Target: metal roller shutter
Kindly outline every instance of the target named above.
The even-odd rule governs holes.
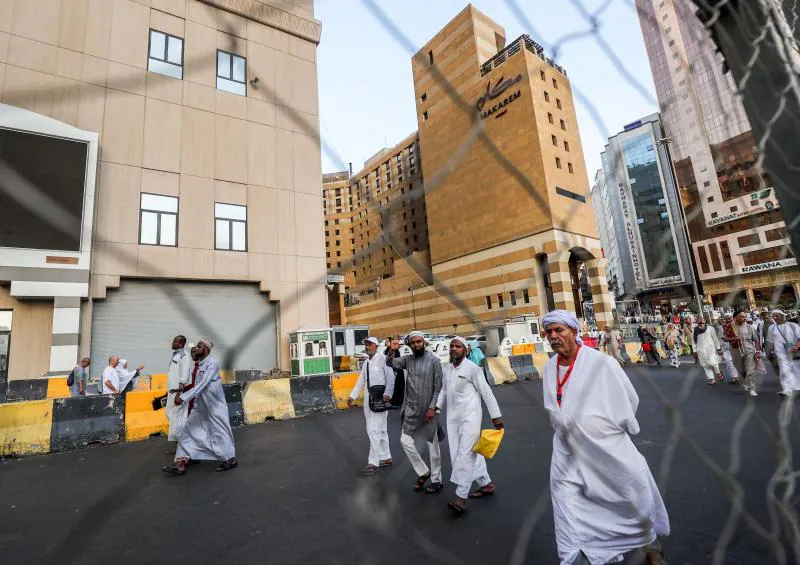
[[[178,334],[185,335],[191,344],[199,335],[206,335],[216,342],[213,353],[223,369],[259,369],[269,371],[277,366],[277,349],[276,308],[259,289],[258,284],[123,280],[119,289],[109,289],[105,300],[95,301],[93,311],[91,354],[92,359],[91,374],[100,376],[111,354],[115,354],[128,360],[130,370],[142,363],[146,366],[145,373],[163,373],[167,371],[172,337]]]

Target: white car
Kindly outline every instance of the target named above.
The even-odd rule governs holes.
[[[449,362],[450,360],[449,349],[450,341],[440,340],[430,344],[428,349],[433,353],[444,363]]]

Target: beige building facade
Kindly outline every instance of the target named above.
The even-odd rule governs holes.
[[[313,0],[0,0],[0,135],[20,135],[32,151],[0,155],[0,162],[21,173],[16,176],[0,175],[2,207],[19,211],[0,239],[0,345],[6,343],[1,378],[20,379],[67,373],[81,356],[92,356],[92,375],[100,373],[112,353],[146,364],[149,372],[163,372],[172,335],[185,332],[191,341],[200,331],[218,341],[215,352],[225,369],[288,369],[288,333],[302,325],[323,325],[327,322],[316,57],[322,24],[313,18]],[[45,173],[29,184],[39,201],[19,197],[35,172],[30,162],[35,152],[50,158],[36,160]],[[74,193],[68,200],[60,195],[67,180]],[[46,240],[32,236],[42,230],[53,236]]]
[[[429,254],[421,254],[397,275],[408,278],[402,282],[383,281],[380,291],[348,309],[349,323],[367,323],[378,333],[407,330],[413,327],[449,333],[469,334],[484,324],[523,314],[541,314],[554,308],[568,309],[602,324],[611,320],[613,301],[606,288],[604,261],[589,198],[589,187],[570,85],[565,70],[546,58],[540,46],[526,36],[507,43],[503,28],[469,4],[412,58],[421,155],[424,165]]]

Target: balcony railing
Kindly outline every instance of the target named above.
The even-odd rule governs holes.
[[[567,73],[563,68],[544,56],[543,52],[544,48],[527,35],[522,35],[486,62],[481,67],[481,76],[484,76],[502,64],[508,59],[520,51],[523,47],[554,68],[566,77]]]

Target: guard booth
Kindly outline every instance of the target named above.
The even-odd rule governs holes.
[[[310,329],[300,328],[289,334],[291,373],[293,377],[327,374],[332,374],[332,352],[331,329],[327,328]]]
[[[333,353],[333,357],[354,356],[365,353],[365,347],[362,342],[369,336],[369,326],[365,325],[355,325],[351,326],[332,326],[334,348]]]

